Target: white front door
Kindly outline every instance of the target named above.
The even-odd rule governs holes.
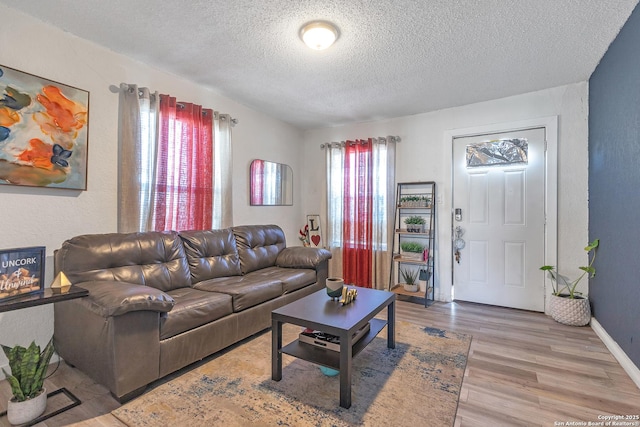
[[[456,227],[460,227],[464,248],[458,250],[459,256],[454,253],[453,270],[454,299],[544,312],[544,273],[538,269],[544,264],[545,222],[545,128],[531,129],[487,135],[453,138],[453,209],[460,209],[459,220],[453,219],[454,237]],[[490,141],[524,139],[528,142],[527,163],[517,163],[467,167],[467,146]]]

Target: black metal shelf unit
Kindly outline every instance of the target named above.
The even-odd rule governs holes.
[[[388,289],[397,294],[398,298],[420,303],[424,302],[426,308],[434,298],[435,272],[435,241],[437,233],[436,226],[436,184],[433,180],[423,182],[406,182],[397,184],[397,188],[392,255],[389,284]],[[414,273],[417,269],[419,280],[427,283],[422,297],[420,290],[411,292],[403,288],[401,270]],[[417,250],[422,248],[421,253]]]

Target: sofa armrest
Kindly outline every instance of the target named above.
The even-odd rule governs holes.
[[[331,254],[327,249],[304,247],[287,247],[279,253],[276,260],[276,265],[279,267],[296,268],[316,268],[320,263],[329,259],[333,256]]]
[[[152,287],[116,281],[90,281],[77,284],[89,291],[89,295],[78,300],[89,310],[102,317],[119,316],[128,312],[145,310],[163,313],[171,310],[175,304],[175,300],[170,296],[164,292]]]

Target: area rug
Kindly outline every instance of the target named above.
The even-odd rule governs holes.
[[[128,426],[323,426],[452,426],[454,421],[471,339],[469,336],[403,322],[396,322],[396,349],[386,348],[386,328],[353,360],[352,405],[349,409],[339,407],[339,376],[330,377],[323,374],[317,365],[283,354],[282,380],[278,382],[271,380],[271,332],[266,332],[157,386],[136,399],[113,411],[113,415]],[[302,328],[286,324],[283,327],[283,344],[295,339]]]

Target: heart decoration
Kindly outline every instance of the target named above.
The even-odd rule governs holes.
[[[321,240],[319,235],[312,235],[310,238],[313,244],[317,247],[319,245],[320,241]]]

